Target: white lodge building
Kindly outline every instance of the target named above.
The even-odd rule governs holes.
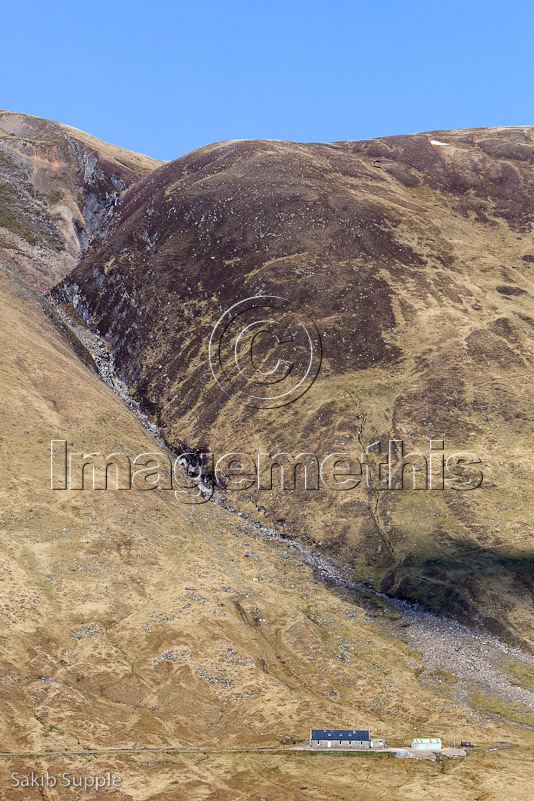
[[[371,739],[370,730],[348,729],[311,729],[310,734],[310,748],[320,749],[325,748],[350,748],[371,749]]]

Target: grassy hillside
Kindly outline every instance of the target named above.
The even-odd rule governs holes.
[[[399,799],[425,797],[430,781],[439,799],[459,787],[473,800],[477,778],[498,766],[503,784],[522,758],[519,787],[532,749],[528,718],[515,723],[510,708],[521,702],[502,701],[498,715],[477,706],[478,699],[456,699],[449,684],[437,681],[420,650],[402,641],[411,624],[401,611],[359,592],[324,585],[298,548],[270,536],[214,503],[188,508],[163,491],[51,491],[50,486],[50,439],[67,439],[74,449],[126,450],[131,455],[159,448],[120,400],[76,356],[58,325],[44,313],[38,298],[18,279],[0,272],[4,366],[2,421],[5,455],[1,480],[3,536],[1,547],[2,751],[24,752],[119,748],[223,749],[273,747],[304,741],[312,724],[367,725],[394,745],[409,741],[416,732],[439,733],[445,740],[512,741],[521,749],[469,757],[450,774],[448,765],[404,764],[392,758],[363,759],[289,753],[190,755],[157,754],[2,759],[4,797],[9,797],[10,771],[42,770],[123,773],[125,785],[116,798],[264,798],[350,798],[354,781]],[[496,653],[503,677],[510,665]],[[510,657],[517,674],[524,662]]]
[[[0,112],[0,236],[0,348],[2,353],[0,511],[0,799],[93,797],[70,789],[11,789],[11,773],[120,774],[123,783],[106,796],[123,800],[251,801],[357,799],[495,801],[530,798],[534,747],[529,444],[531,429],[529,374],[532,320],[530,281],[531,129],[449,132],[365,143],[308,146],[267,142],[237,142],[208,146],[163,167],[48,120]],[[427,451],[429,438],[445,440],[447,450],[472,450],[483,458],[484,485],[474,492],[382,491],[361,486],[351,493],[270,492],[233,494],[221,487],[208,504],[186,505],[164,490],[51,490],[50,440],[67,440],[69,452],[159,453],[164,446],[142,425],[134,400],[171,448],[330,453],[396,437]],[[300,400],[281,409],[255,409],[219,389],[208,367],[207,341],[217,319],[232,302],[257,293],[278,293],[308,309],[322,335],[324,360],[316,382]],[[466,738],[481,745],[462,759],[402,760],[391,754],[325,754],[303,751],[311,726],[366,726],[393,746],[409,744],[413,736],[439,736],[450,745]],[[127,403],[99,378],[92,355],[97,329],[127,390]],[[39,292],[69,271],[92,239],[87,256],[56,293],[63,315]]]

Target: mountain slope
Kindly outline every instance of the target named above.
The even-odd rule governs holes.
[[[40,289],[48,288],[72,269],[85,251],[89,240],[103,220],[113,211],[116,200],[129,185],[162,163],[105,143],[76,129],[33,116],[0,110],[0,262],[24,276]]]
[[[0,797],[10,798],[13,771],[122,775],[122,787],[108,794],[119,799],[530,799],[533,758],[534,656],[525,648],[531,641],[528,436],[530,435],[528,213],[507,186],[508,172],[493,159],[516,162],[528,194],[530,129],[432,134],[440,141],[469,142],[474,154],[490,149],[488,139],[501,143],[486,165],[478,192],[461,188],[432,160],[425,166],[426,138],[335,145],[236,142],[204,148],[136,180],[150,165],[77,132],[71,166],[60,168],[66,196],[81,188],[87,236],[94,238],[85,260],[54,294],[63,310],[37,290],[48,285],[69,260],[47,240],[50,218],[38,195],[56,157],[48,140],[44,170],[9,168],[9,179],[26,217],[40,263],[9,251],[0,269],[2,382],[0,382],[3,458],[0,470]],[[170,491],[50,489],[50,440],[67,440],[69,452],[160,453],[165,446],[143,426],[137,403],[172,448],[315,451],[361,448],[378,437],[429,433],[485,455],[483,489],[466,493],[385,492],[361,488],[345,497],[311,491],[233,493],[222,487],[203,505],[180,503]],[[281,293],[313,315],[323,339],[323,365],[313,386],[297,402],[277,409],[253,409],[242,396],[228,397],[214,381],[207,362],[207,339],[224,308],[251,293]],[[369,726],[390,745],[404,745],[417,735],[440,735],[448,743],[468,737],[482,748],[461,760],[397,760],[393,755],[330,755],[291,750],[306,743],[310,725]],[[67,129],[45,121],[19,119],[11,148]],[[91,216],[88,207],[127,165],[120,201]],[[402,187],[418,178],[419,206],[428,216],[391,211],[409,202]],[[464,617],[468,627],[380,593],[418,598],[446,614]],[[448,262],[441,252],[449,236],[452,249],[472,249],[474,267]],[[24,798],[73,797],[72,789],[27,788]],[[86,147],[99,158],[94,174],[102,184],[79,182],[88,158]],[[486,191],[486,223],[462,206],[480,201]],[[387,170],[388,199],[376,191],[374,170]],[[482,625],[516,639],[523,650],[482,631]],[[507,253],[514,284],[496,265]],[[504,186],[490,194],[492,175],[501,170]],[[114,378],[120,397],[97,374]],[[510,350],[500,352],[494,343],[506,338]],[[387,163],[372,149],[388,147]],[[107,339],[102,345],[89,329],[98,329]],[[360,259],[347,258],[356,240]]]
[[[384,484],[360,485],[349,492],[241,491],[230,498],[239,509],[258,515],[280,532],[311,544],[351,566],[354,577],[397,597],[407,598],[530,646],[534,643],[532,589],[534,567],[530,520],[533,512],[532,475],[528,450],[532,437],[532,332],[534,309],[531,287],[534,160],[533,129],[525,127],[436,132],[368,141],[309,145],[268,141],[239,141],[206,146],[162,167],[139,181],[126,195],[77,268],[54,291],[54,296],[108,342],[122,378],[173,448],[228,453],[313,453],[321,460],[328,454],[345,450],[356,456],[378,440],[384,453],[391,438],[405,441],[405,451],[429,451],[429,440],[444,440],[446,455],[466,451],[480,458],[484,481],[478,490],[449,485],[445,491],[384,490]],[[322,337],[322,364],[317,380],[303,398],[282,408],[253,408],[242,395],[223,393],[208,367],[208,341],[220,314],[245,297],[279,295],[312,317]],[[262,359],[275,358],[267,348]]]
[[[17,278],[3,271],[0,275],[4,364],[1,402],[4,459],[0,484],[2,505],[0,644],[2,655],[2,751],[29,752],[116,748],[221,749],[271,747],[305,739],[315,722],[365,723],[394,743],[407,742],[416,730],[439,731],[444,738],[520,742],[525,766],[530,758],[529,710],[521,694],[501,695],[500,717],[492,713],[481,690],[473,711],[470,698],[479,685],[468,674],[457,697],[452,684],[442,684],[434,664],[418,652],[432,625],[418,636],[416,648],[403,643],[403,633],[418,620],[358,590],[328,589],[297,548],[214,504],[188,508],[163,491],[54,491],[50,489],[50,439],[67,439],[71,450],[138,453],[160,450],[125,405],[81,362],[54,313]],[[243,798],[278,798],[288,780],[263,765],[289,759],[293,798],[304,798],[297,789],[310,781],[325,798],[335,797],[358,766],[347,765],[344,773],[324,784],[324,764],[303,762],[299,754],[247,755],[260,777],[257,789],[228,753],[212,768],[242,788]],[[186,758],[169,757],[174,768],[144,767],[134,755],[96,757],[97,767],[124,774],[128,782],[119,798],[176,798],[176,780],[182,793],[192,780]],[[61,756],[32,762],[34,769],[94,773],[83,757]],[[503,682],[511,663],[528,671],[530,665],[488,645],[487,652]],[[411,782],[404,769],[386,771],[376,763],[376,782],[385,789]],[[221,798],[213,772],[190,789],[192,798]],[[2,762],[6,788],[12,771],[28,771],[27,757]],[[482,640],[462,643],[482,654]],[[501,715],[512,717],[519,706],[519,727]]]

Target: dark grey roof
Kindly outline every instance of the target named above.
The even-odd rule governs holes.
[[[329,740],[366,741],[370,741],[370,730],[346,729],[311,729],[311,739],[324,740]]]

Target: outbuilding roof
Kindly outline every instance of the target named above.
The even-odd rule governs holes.
[[[435,743],[441,743],[441,739],[439,738],[413,738],[412,743],[422,744]]]
[[[330,740],[363,741],[370,741],[370,730],[348,729],[311,729],[311,739],[322,740]]]

